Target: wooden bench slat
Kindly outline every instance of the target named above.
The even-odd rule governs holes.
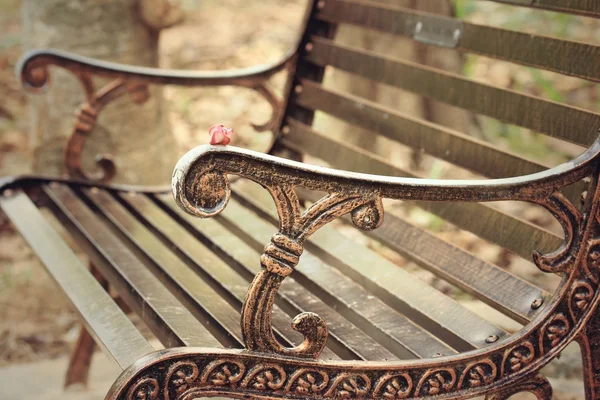
[[[227,346],[242,347],[243,342],[241,333],[239,311],[226,301],[210,284],[195,273],[141,223],[107,192],[102,190],[96,191],[86,190],[86,194],[123,235],[128,240],[156,267],[156,271],[161,278],[161,284],[165,290],[169,290],[179,298],[193,314],[194,320]],[[201,347],[209,347],[213,345],[200,342]],[[200,324],[199,320],[205,324]]]
[[[332,306],[345,317],[380,343],[403,359],[407,356],[398,352],[407,349],[416,355],[427,357],[439,352],[446,354],[455,353],[447,345],[435,339],[432,333],[420,327],[401,313],[386,304],[377,297],[377,293],[371,293],[335,268],[328,265],[310,251],[305,250],[302,255],[300,264],[295,268],[292,278]],[[242,206],[232,198],[228,203],[227,210],[219,218],[225,222],[223,224],[261,253],[265,243],[269,243],[271,237],[278,229],[268,222],[260,218],[251,210]]]
[[[371,292],[376,293],[382,300],[420,325],[460,350],[465,350],[472,346],[481,348],[489,344],[485,341],[489,336],[496,335],[501,339],[506,333],[424,282],[368,248],[358,245],[330,226],[325,226],[313,234],[306,246],[306,248],[331,265],[335,267]],[[255,185],[240,182],[237,194],[245,202],[260,212],[261,216],[271,220],[271,224],[278,225],[277,211],[269,194]],[[464,342],[468,343],[467,347],[460,347]]]
[[[0,207],[15,226],[40,259],[52,277],[61,287],[89,332],[108,357],[116,362],[121,369],[125,369],[140,358],[154,350],[114,301],[53,228],[26,194],[17,190],[12,197],[0,197]]]
[[[458,75],[411,62],[381,56],[369,51],[342,45],[326,39],[313,37],[314,45],[312,50],[306,58],[320,66],[329,66],[382,83],[394,86],[503,121],[565,140],[586,146],[590,145],[597,137],[600,126],[600,115],[592,112],[509,90],[469,80]]]
[[[143,320],[166,347],[181,346],[219,346],[219,343],[204,327],[167,289],[160,280],[147,269],[143,262],[138,259],[94,212],[74,193],[66,185],[57,185],[53,187],[44,187],[44,191],[55,206],[55,214],[69,228],[74,230],[74,235],[99,271],[119,293],[123,299]]]
[[[416,23],[435,24],[438,20],[441,27],[447,20],[462,24],[462,32],[455,49],[540,68],[597,82],[600,82],[600,75],[597,67],[597,63],[600,47],[589,44],[576,42],[534,34],[514,31],[488,26],[479,25],[446,17],[396,6],[361,0],[329,0],[317,15],[317,18],[334,23],[347,23],[401,36],[414,37]]]
[[[527,1],[511,0],[490,0],[500,3],[505,3],[513,5],[533,8],[551,11],[578,14],[593,17],[600,18],[600,3],[596,0],[539,0],[535,1],[531,0]]]
[[[302,80],[303,91],[295,96],[297,103],[308,109],[322,111],[344,121],[368,130],[374,134],[379,134],[419,150],[423,150],[434,156],[489,177],[497,178],[518,176],[542,171],[548,167],[506,151],[501,150],[497,147],[459,132],[421,119],[415,118],[360,97],[327,88],[308,80]]]
[[[140,195],[132,197],[127,195],[119,196],[139,213],[138,218],[142,218],[155,232],[163,237],[169,247],[178,249],[201,273],[213,282],[220,284],[227,295],[235,299],[240,310],[245,297],[248,287],[253,275],[245,278],[237,272],[222,258],[211,250],[146,196]],[[292,329],[290,323],[290,317],[280,308],[276,305],[273,311],[273,324],[276,331],[288,344],[297,343],[302,340],[302,336]],[[340,358],[327,347],[320,356],[324,359],[335,359]]]
[[[562,240],[557,236],[544,229],[504,213],[486,204],[465,203],[415,202],[418,206],[437,215],[463,229],[468,230],[485,239],[506,248],[524,258],[530,260],[532,256],[532,248],[544,252],[551,251],[559,247]],[[407,172],[374,154],[344,142],[320,134],[307,126],[289,118],[290,133],[282,138],[282,144],[297,151],[301,150],[306,153],[330,163],[334,168],[345,169],[360,172],[393,176],[424,177]]]

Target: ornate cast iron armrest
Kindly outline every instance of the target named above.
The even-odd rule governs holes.
[[[588,151],[576,159],[541,173],[508,179],[461,181],[426,180],[368,175],[317,167],[237,148],[222,146],[201,146],[184,155],[174,171],[172,187],[176,202],[188,212],[199,217],[213,217],[226,207],[230,194],[228,174],[240,175],[258,183],[271,193],[279,214],[279,229],[260,258],[262,268],[251,284],[242,310],[241,325],[247,350],[234,350],[191,348],[161,350],[140,360],[123,373],[108,394],[107,399],[190,399],[196,397],[221,395],[239,398],[323,399],[328,398],[402,399],[435,396],[446,399],[467,398],[487,394],[489,399],[504,400],[518,391],[531,391],[541,400],[550,400],[552,391],[549,382],[535,374],[574,339],[586,344],[600,340],[597,311],[600,300],[600,230],[598,177],[600,162],[600,141],[596,141]],[[533,261],[545,272],[564,272],[564,280],[547,304],[523,330],[488,347],[460,354],[430,359],[387,362],[316,361],[327,339],[327,325],[318,315],[303,312],[293,320],[293,327],[304,335],[304,343],[289,349],[278,342],[272,331],[271,314],[275,295],[283,279],[290,274],[298,263],[307,237],[317,229],[338,217],[350,212],[354,224],[362,229],[375,229],[382,223],[384,211],[381,200],[385,198],[433,201],[472,201],[521,200],[543,205],[560,221],[565,231],[564,245],[549,255],[536,254]],[[590,176],[585,203],[581,211],[560,194],[560,188]],[[327,192],[321,199],[302,212],[295,191],[296,186]],[[600,369],[588,344],[583,354],[591,386],[600,387]]]
[[[223,71],[197,72],[193,71],[171,70],[132,66],[98,60],[66,52],[51,50],[36,50],[23,55],[17,66],[17,73],[25,88],[37,93],[49,83],[49,66],[56,66],[66,69],[75,75],[82,84],[86,99],[79,110],[72,134],[65,149],[65,164],[70,177],[81,178],[91,181],[108,182],[116,175],[116,166],[109,156],[101,156],[96,160],[104,175],[96,179],[86,175],[81,166],[81,156],[85,139],[95,126],[98,114],[109,102],[129,92],[133,101],[142,104],[150,97],[149,84],[168,84],[192,87],[226,85],[238,86],[254,90],[267,100],[272,108],[271,118],[266,123],[258,125],[253,124],[254,129],[260,132],[270,130],[274,132],[278,126],[283,104],[267,86],[267,80],[276,73],[285,69],[289,70],[294,66],[295,51],[290,51],[281,59],[274,63],[248,68]],[[96,90],[92,78],[94,76],[114,79],[102,88]]]
[[[280,221],[280,233],[288,239],[279,238],[275,244],[279,246],[284,242],[290,240],[285,251],[300,255],[302,244],[309,235],[323,225],[344,214],[351,213],[354,224],[361,229],[368,230],[377,228],[383,220],[382,198],[421,201],[443,201],[484,202],[508,200],[523,201],[539,204],[549,210],[561,224],[565,232],[565,240],[562,246],[551,254],[543,256],[538,253],[534,253],[534,260],[544,272],[565,272],[569,260],[565,259],[573,244],[574,234],[580,229],[583,222],[582,213],[560,193],[560,189],[595,174],[600,155],[600,137],[586,152],[573,160],[542,172],[513,178],[482,180],[444,180],[391,177],[350,172],[310,165],[248,150],[227,146],[200,146],[188,152],[177,164],[172,181],[172,190],[178,204],[188,213],[202,218],[214,216],[224,210],[230,195],[228,174],[238,175],[257,182],[270,192],[278,209]],[[301,214],[295,186],[330,193]],[[291,261],[297,262],[296,256],[281,264]],[[292,271],[282,267],[287,274]]]
[[[147,84],[169,84],[194,87],[201,86],[231,85],[252,88],[259,86],[276,73],[288,67],[294,58],[295,52],[291,51],[274,63],[256,66],[248,68],[219,71],[198,71],[174,70],[134,66],[104,61],[82,56],[72,53],[48,49],[41,49],[26,53],[19,61],[16,68],[18,74],[25,87],[34,90],[38,90],[48,83],[48,68],[51,64],[68,70],[77,75],[93,75],[111,78],[119,78],[130,81]]]

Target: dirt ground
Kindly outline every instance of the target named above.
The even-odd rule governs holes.
[[[248,2],[241,0],[205,1],[183,0],[187,16],[183,23],[164,32],[160,39],[161,65],[168,68],[217,69],[248,66],[275,60],[293,43],[304,2],[299,0]],[[0,366],[67,356],[77,336],[79,325],[76,318],[33,253],[8,222],[0,217]],[[21,26],[19,12],[19,0],[0,0],[0,176],[27,172],[31,163],[28,150],[27,100],[14,76],[13,68],[20,54]],[[231,121],[234,126],[247,127],[250,121],[262,122],[268,114],[268,106],[256,102],[256,94],[240,89],[224,88],[189,92],[169,87],[164,93],[170,104],[172,127],[181,151],[206,141],[205,127],[221,119]],[[570,79],[563,79],[551,74],[536,75],[523,72],[524,68],[480,58],[467,58],[466,66],[471,76],[505,87],[518,87],[543,97],[561,96],[561,100],[596,110],[600,109],[597,86],[590,87]],[[405,213],[415,224],[432,229],[439,235],[487,260],[502,266],[513,272],[527,271],[525,278],[534,280],[549,291],[556,285],[556,278],[543,276],[527,262],[468,234],[441,223],[430,215],[415,208],[400,207],[396,211]],[[553,140],[542,141],[538,135],[515,131],[511,127],[498,136],[486,137],[498,145],[552,164],[578,152],[578,147],[560,148],[560,156],[555,156],[556,144]],[[579,379],[581,374],[576,347],[571,347],[560,360],[546,371],[566,386],[575,384],[568,379]],[[567,21],[570,38],[600,42],[598,26]],[[458,1],[471,20],[512,27],[519,21],[504,21],[505,14],[498,13],[497,20],[490,21],[488,9],[467,9],[463,1]],[[529,220],[548,222],[548,229],[554,229],[546,215],[533,209],[513,205],[515,213]],[[375,243],[364,242],[407,269],[414,266]],[[447,292],[453,291],[450,286],[436,280],[429,274],[415,267],[412,272]],[[251,139],[241,129],[242,143],[261,148],[269,138]],[[214,35],[215,20],[222,26],[236,27]],[[542,22],[530,19],[529,29],[544,29]],[[455,294],[467,307],[478,308],[467,299]],[[438,164],[426,161],[425,165],[434,174]],[[563,395],[561,399],[576,399],[579,395]],[[208,36],[211,40],[197,40]],[[488,127],[495,128],[490,120]],[[274,85],[281,85],[281,78]]]

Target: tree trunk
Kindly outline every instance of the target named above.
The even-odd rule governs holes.
[[[24,49],[49,48],[65,50],[90,57],[122,63],[156,67],[158,60],[158,31],[150,30],[138,14],[137,0],[23,0]],[[112,155],[117,167],[115,182],[151,185],[168,183],[176,159],[175,142],[168,125],[168,115],[160,87],[150,87],[150,100],[142,105],[135,105],[127,95],[113,101],[100,113],[96,127],[87,137],[83,154],[83,170],[92,173],[96,171],[95,158],[97,154],[107,153]],[[63,175],[65,171],[63,159],[64,147],[72,131],[76,111],[84,100],[83,90],[79,81],[71,74],[58,68],[51,68],[49,89],[44,94],[31,96],[31,146],[33,153],[33,171],[46,175]],[[95,78],[96,88],[100,88],[109,81]]]

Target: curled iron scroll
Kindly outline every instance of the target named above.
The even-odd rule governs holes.
[[[107,104],[126,93],[130,94],[132,100],[139,105],[145,102],[150,98],[149,84],[172,84],[192,87],[218,85],[229,85],[243,87],[254,91],[267,101],[271,108],[270,118],[263,124],[250,124],[258,132],[271,131],[273,138],[269,145],[268,152],[274,143],[282,112],[283,104],[267,85],[268,78],[286,68],[290,70],[294,55],[290,54],[277,63],[261,67],[235,71],[216,71],[212,74],[190,73],[183,71],[163,71],[149,68],[126,66],[99,61],[67,53],[52,51],[40,51],[27,54],[20,62],[17,69],[24,87],[33,92],[39,92],[50,83],[49,66],[60,66],[75,75],[80,82],[86,98],[79,108],[71,135],[65,147],[65,166],[69,177],[100,183],[107,183],[116,176],[116,166],[110,154],[99,154],[95,162],[102,171],[100,175],[90,175],[82,169],[82,154],[86,138],[90,135],[96,125],[99,113]],[[113,79],[97,91],[92,78],[96,76]]]

